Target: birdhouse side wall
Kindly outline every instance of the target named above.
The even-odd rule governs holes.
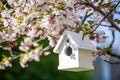
[[[92,51],[88,50],[79,49],[79,66],[84,68],[93,69],[94,69],[93,64],[93,62]]]

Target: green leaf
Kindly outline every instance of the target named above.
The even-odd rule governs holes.
[[[106,7],[110,7],[111,5],[111,3],[108,3],[103,5]]]
[[[46,14],[39,14],[39,16],[43,18],[45,15]]]
[[[86,21],[91,25],[96,21],[90,20]]]
[[[26,17],[28,14],[28,12],[23,12],[23,13]]]
[[[15,13],[11,13],[11,16],[15,17]]]
[[[75,30],[77,31],[80,32],[78,31],[83,31],[83,29],[81,26]]]
[[[0,21],[1,23],[2,19],[0,16]]]
[[[38,12],[40,11],[36,8],[35,7],[34,12]]]
[[[96,48],[97,50],[101,50],[101,49],[98,45]]]
[[[83,19],[83,17],[81,16],[78,18]]]
[[[90,27],[86,24],[83,24],[83,28],[84,28],[86,32],[90,31]]]
[[[114,22],[118,22],[116,23],[120,24],[120,20],[119,19],[115,19]]]
[[[3,8],[3,4],[1,2],[0,4],[0,9],[2,9]]]
[[[111,52],[111,49],[109,47],[105,47],[104,50],[106,52]]]
[[[83,33],[82,38],[83,41],[85,37],[86,37],[88,33]]]
[[[7,60],[9,60],[9,56],[8,58],[7,56],[3,54],[2,57],[3,57],[1,62],[0,63],[3,63]]]
[[[20,16],[17,18],[17,22],[20,23],[22,21],[23,17],[24,16]]]
[[[47,10],[48,15],[49,15],[54,11],[50,8],[51,9]]]
[[[59,5],[54,7],[58,9],[62,9],[66,6],[65,5],[64,3],[59,3]]]

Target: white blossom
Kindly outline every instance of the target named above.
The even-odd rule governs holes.
[[[40,47],[36,48],[36,49],[31,51],[31,52],[24,54],[22,54],[22,58],[20,62],[20,63],[23,68],[28,67],[28,66],[27,62],[32,61],[33,61],[33,60],[38,62],[39,60],[40,62],[40,55],[41,57],[43,50],[42,52],[42,47]]]

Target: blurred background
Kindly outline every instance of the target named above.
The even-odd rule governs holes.
[[[13,62],[13,67],[11,68],[8,67],[6,70],[0,70],[0,80],[94,80],[95,78],[95,74],[94,72],[96,71],[90,71],[74,72],[64,71],[60,71],[57,69],[58,63],[58,54],[54,54],[52,53],[51,55],[45,56],[41,56],[40,60],[41,58],[40,62],[35,62],[33,61],[29,63],[29,67],[25,68],[21,68],[17,60]]]

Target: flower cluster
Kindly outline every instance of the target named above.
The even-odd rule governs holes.
[[[20,65],[24,68],[28,66],[27,62],[35,60],[33,61],[39,61],[39,58],[43,51],[42,52],[42,47],[39,47],[34,50],[32,50],[26,53],[21,55],[20,61]]]
[[[3,9],[1,13],[1,20],[3,24],[2,29],[3,27],[1,34],[0,34],[2,41],[14,41],[21,35],[27,35],[27,37],[33,38],[39,36],[42,38],[48,37],[50,40],[51,41],[52,41],[50,45],[53,46],[55,45],[55,39],[58,38],[62,30],[66,28],[67,27],[71,28],[72,27],[76,27],[77,18],[76,13],[77,13],[76,10],[75,6],[72,4],[75,4],[77,0],[73,1],[74,0],[48,0],[50,1],[42,0],[43,1],[37,0],[18,0],[20,1],[12,0],[8,0],[9,5],[13,8],[11,9]]]
[[[105,32],[103,31],[98,31],[98,32],[94,34],[90,34],[89,38],[90,40],[94,40],[98,43],[102,43],[106,42],[106,40],[107,36],[105,36]]]
[[[76,14],[77,12],[77,7],[73,4],[76,4],[78,0],[46,0],[17,0],[8,0],[8,5],[9,3],[10,8],[8,8],[4,5],[1,12],[0,16],[0,22],[1,26],[0,31],[0,43],[5,43],[3,44],[5,45],[1,44],[1,45],[3,49],[12,50],[12,49],[14,46],[18,46],[19,48],[23,53],[20,57],[22,57],[20,61],[20,63],[22,67],[26,67],[28,65],[26,64],[28,61],[37,60],[38,62],[38,58],[42,52],[42,47],[40,51],[37,47],[40,45],[39,42],[44,39],[48,38],[50,47],[54,47],[57,42],[58,39],[64,30],[64,29],[68,28],[69,29],[74,28],[77,26],[78,18]],[[19,44],[17,41],[19,37],[20,39],[22,35],[23,39]],[[33,48],[35,48],[34,52],[30,50]],[[45,55],[49,54],[48,50],[46,53],[45,51]]]

